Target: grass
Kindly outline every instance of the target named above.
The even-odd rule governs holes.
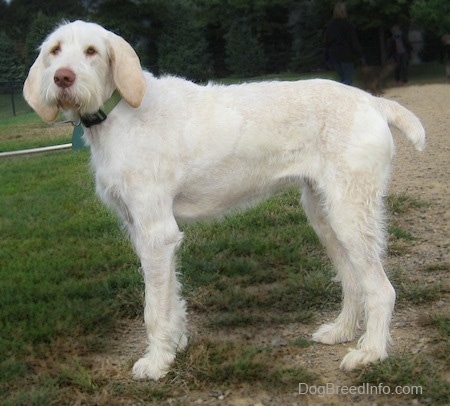
[[[276,354],[276,350],[271,347],[264,347],[244,346],[240,343],[236,344],[228,341],[200,340],[179,358],[175,367],[175,372],[180,365],[184,371],[176,374],[172,373],[174,379],[179,381],[188,379],[193,382],[195,388],[200,389],[204,387],[206,383],[210,385],[225,385],[244,384],[257,385],[261,387],[275,386],[279,391],[287,391],[295,387],[299,379],[303,379],[307,382],[316,382],[318,377],[302,368],[282,368],[275,366],[271,360]]]
[[[97,201],[92,192],[93,184],[87,168],[88,156],[87,152],[75,153],[63,153],[20,160],[0,160],[0,181],[2,185],[2,193],[0,197],[0,218],[2,230],[2,238],[0,242],[0,274],[2,293],[0,297],[0,375],[2,383],[0,387],[0,399],[4,390],[3,382],[29,377],[30,369],[27,358],[37,358],[45,354],[59,337],[76,337],[77,347],[95,351],[91,336],[104,334],[112,328],[118,316],[130,314],[128,304],[115,301],[116,294],[126,297],[134,294],[137,286],[141,287],[140,275],[136,272],[137,261],[116,225],[116,221]]]
[[[395,269],[389,273],[390,279],[397,292],[397,302],[401,304],[413,304],[417,305],[427,303],[431,303],[438,300],[443,295],[449,292],[449,289],[437,278],[432,284],[422,283],[417,283],[417,281],[412,281],[408,279],[407,272],[402,269]]]
[[[43,123],[41,119],[34,113],[29,112],[15,117],[0,118],[0,152],[10,151],[62,144],[71,142],[73,128],[69,125],[52,125]]]
[[[330,282],[332,272],[318,240],[299,207],[300,194],[294,189],[242,214],[237,214],[221,222],[220,227],[217,223],[200,225],[186,229],[186,242],[181,250],[181,269],[185,285],[194,295],[194,309],[201,313],[215,326],[236,326],[248,324],[249,320],[271,322],[311,321],[311,310],[325,306],[320,298],[327,294],[329,300],[325,307],[340,302],[340,292],[336,286]],[[284,314],[280,316],[281,308]]]
[[[415,209],[428,206],[427,202],[424,202],[405,194],[394,194],[387,197],[386,204],[387,209],[391,217],[391,221],[388,229],[390,242],[389,245],[389,254],[395,256],[401,256],[407,254],[411,243],[416,239],[409,231],[405,230],[398,225],[396,220],[398,216],[405,214],[409,211]]]
[[[399,214],[403,214],[412,209],[414,209],[428,206],[428,203],[422,201],[418,199],[408,195],[404,194],[395,194],[388,196],[386,203],[387,209],[390,213],[395,215]]]
[[[431,405],[442,405],[449,404],[450,400],[450,383],[441,378],[446,368],[436,364],[426,355],[421,353],[414,355],[405,353],[400,355],[391,356],[385,362],[367,367],[360,375],[354,385],[360,385],[368,383],[376,386],[381,384],[390,388],[390,393],[395,394],[396,388],[404,388],[409,387],[411,391],[411,397],[415,399],[420,399],[420,404]]]
[[[127,319],[142,318],[142,284],[138,261],[119,228],[115,217],[100,204],[94,194],[93,180],[88,168],[88,150],[17,159],[0,159],[0,224],[2,235],[0,244],[0,405],[90,404],[115,401],[131,404],[163,404],[197,391],[222,393],[239,388],[270,391],[272,398],[296,390],[299,382],[320,383],[321,377],[297,363],[286,363],[285,354],[299,354],[312,344],[302,336],[287,340],[281,347],[246,339],[245,334],[233,339],[225,338],[230,331],[281,329],[288,323],[311,324],[319,312],[337,311],[341,297],[339,286],[331,280],[333,274],[330,264],[299,206],[299,191],[290,190],[243,214],[235,214],[221,221],[184,227],[185,243],[179,251],[181,278],[191,311],[202,320],[202,329],[198,337],[190,342],[188,350],[177,357],[174,367],[164,380],[158,383],[133,381],[127,377],[132,364],[99,368],[94,356],[103,357],[111,336]],[[442,365],[449,360],[449,318],[443,314],[436,314],[423,321],[425,327],[435,333],[435,352],[428,354],[400,354],[379,365],[368,368],[353,376],[358,383],[399,385],[405,382],[423,385],[426,390],[420,401],[426,404],[444,404],[448,401],[448,386],[442,378]],[[38,136],[44,143],[65,141],[70,134],[51,135],[52,128],[43,125],[33,113],[14,118],[0,118],[0,150],[39,146]],[[411,282],[405,270],[397,269],[391,275],[401,306],[415,306],[433,303],[448,292],[440,282],[424,285]],[[388,198],[389,211],[399,217],[426,204],[405,195],[395,195]],[[414,236],[394,223],[389,230],[392,241],[401,241],[406,248],[414,242]],[[442,265],[424,269],[428,274],[442,271]]]

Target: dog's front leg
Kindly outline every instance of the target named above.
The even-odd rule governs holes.
[[[148,378],[157,380],[166,374],[175,358],[176,351],[183,349],[187,345],[186,318],[185,302],[180,298],[180,285],[177,280],[175,265],[175,251],[182,238],[182,234],[176,225],[175,220],[162,222],[158,227],[152,227],[152,232],[148,233],[146,227],[138,229],[132,238],[137,252],[140,258],[145,285],[145,302],[144,317],[148,338],[148,347],[144,356],[136,362],[133,368],[133,374],[136,379],[143,379]]]

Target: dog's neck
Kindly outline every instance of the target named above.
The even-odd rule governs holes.
[[[99,109],[96,113],[92,114],[87,114],[80,117],[80,120],[84,127],[88,128],[92,126],[100,124],[105,121],[108,115],[117,105],[122,99],[122,97],[117,89],[112,93],[110,98],[105,102],[102,109]]]

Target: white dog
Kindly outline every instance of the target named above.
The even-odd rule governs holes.
[[[395,300],[395,291],[386,276],[380,258],[385,247],[383,204],[394,148],[389,123],[399,129],[419,151],[425,144],[424,129],[416,116],[395,102],[373,97],[363,91],[327,80],[309,80],[293,82],[268,82],[226,86],[212,84],[201,86],[176,77],[155,78],[149,72],[143,72],[137,55],[126,41],[96,24],[78,21],[60,26],[45,41],[24,85],[24,94],[27,101],[46,122],[55,120],[60,109],[75,122],[81,120],[85,127],[85,141],[90,145],[97,192],[103,201],[117,211],[126,226],[142,265],[145,282],[145,321],[149,343],[147,352],[133,367],[135,378],[159,379],[167,373],[177,351],[187,345],[186,312],[175,270],[175,252],[183,237],[178,222],[215,217],[237,207],[243,208],[261,201],[287,185],[302,186],[302,203],[310,222],[325,246],[343,285],[343,310],[335,321],[322,326],[313,336],[314,341],[331,344],[354,340],[361,320],[367,330],[341,363],[341,368],[349,370],[387,357],[390,322]]]

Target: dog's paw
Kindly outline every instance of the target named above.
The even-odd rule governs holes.
[[[132,372],[135,379],[147,379],[158,380],[164,377],[169,372],[171,364],[172,364],[175,358],[175,351],[170,351],[161,347],[153,346],[149,347],[146,354],[134,364]]]
[[[185,332],[181,332],[177,341],[176,350],[178,352],[185,350],[189,342],[189,335]]]
[[[380,354],[380,352],[372,350],[350,349],[346,356],[343,359],[340,365],[341,370],[349,371],[363,367],[370,363],[381,361],[387,358],[387,354]]]
[[[158,343],[161,345],[155,345],[155,343],[149,346],[145,355],[134,364],[132,372],[135,379],[149,379],[157,381],[165,376],[169,371],[171,366],[175,359],[176,352],[185,349],[188,344],[188,337],[187,333],[181,331],[176,334],[177,339],[167,345],[167,343]]]
[[[312,340],[318,342],[325,344],[332,345],[337,343],[341,343],[351,341],[355,338],[355,333],[354,329],[343,327],[341,324],[333,323],[322,325],[312,337]]]
[[[166,364],[156,362],[147,357],[143,357],[136,362],[133,367],[132,371],[134,379],[140,380],[145,379],[149,379],[157,381],[165,376],[168,372],[170,368],[170,363]]]

